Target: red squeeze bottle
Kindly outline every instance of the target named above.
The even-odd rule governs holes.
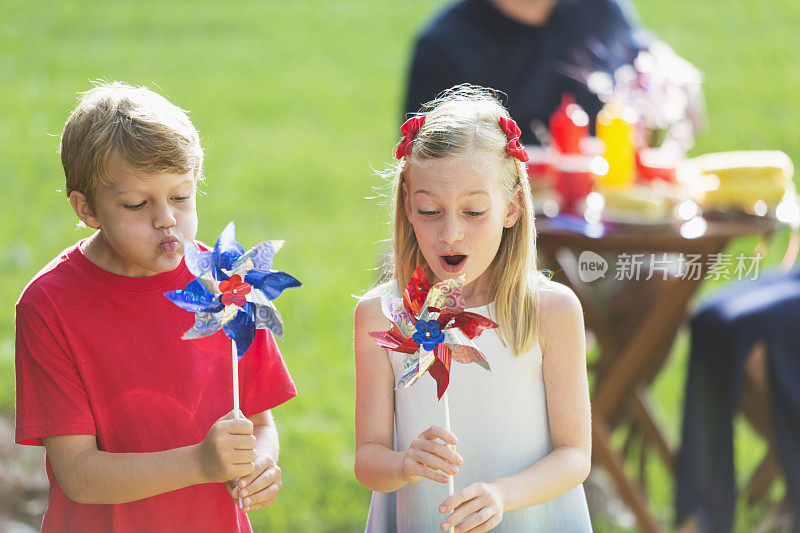
[[[565,93],[562,97],[561,105],[551,116],[549,124],[551,140],[556,150],[563,154],[581,154],[579,146],[581,140],[588,136],[589,122],[588,115],[575,101],[571,94]]]

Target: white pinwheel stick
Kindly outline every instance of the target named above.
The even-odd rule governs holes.
[[[234,418],[242,418],[243,416],[240,411],[239,406],[239,387],[238,364],[238,358],[236,342],[232,338],[231,342],[232,348],[233,390]]]
[[[233,390],[234,418],[240,418],[244,416],[240,413],[239,404],[239,393],[238,358],[237,346],[235,340],[231,339],[232,352],[232,364]],[[241,496],[238,499],[238,504],[240,508],[243,508],[243,502]],[[234,483],[238,486],[240,478],[235,478]]]
[[[451,432],[451,427],[448,396],[447,391],[445,389],[442,400],[444,404],[445,424],[446,429]],[[447,474],[449,495],[452,496],[454,493],[454,475]],[[455,525],[453,525],[449,528],[450,533],[453,533]]]

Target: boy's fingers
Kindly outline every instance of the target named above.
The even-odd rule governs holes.
[[[239,450],[251,450],[255,449],[256,443],[256,439],[253,435],[243,434],[233,434],[225,438],[225,443],[234,449]]]
[[[243,418],[238,418],[234,419],[227,419],[221,422],[224,428],[229,434],[252,435],[253,431],[253,423],[249,419]]]
[[[257,459],[257,455],[255,451],[251,449],[244,449],[240,450],[234,450],[229,454],[230,459],[233,464],[248,464],[253,468],[244,475],[248,475],[256,470],[253,462]],[[241,475],[236,477],[242,477]]]
[[[274,468],[269,468],[260,475],[258,476],[247,485],[239,490],[242,497],[252,496],[257,494],[279,480],[278,470]]]
[[[252,473],[246,476],[239,478],[237,485],[237,490],[242,491],[240,490],[249,485],[263,473],[264,469],[260,466],[258,464],[254,464],[254,469]]]
[[[236,412],[235,410],[231,410],[231,411],[227,413],[218,419],[218,421],[228,420],[231,419],[235,418],[235,414]]]
[[[253,467],[252,463],[239,463],[241,464],[236,464],[231,473],[232,473],[231,477],[238,478],[243,477],[249,475],[253,472]]]
[[[260,456],[255,462],[255,470],[253,474],[244,479],[239,482],[239,487],[243,488],[250,484],[256,477],[264,475],[273,475],[277,474],[274,479],[279,479],[281,470],[269,456]],[[268,474],[266,473],[271,470],[274,472]]]
[[[254,510],[270,505],[275,501],[283,483],[279,480],[270,484],[262,490],[254,494],[243,499],[243,504],[248,507]]]
[[[238,486],[241,488],[245,487],[264,472],[272,468],[277,470],[278,474],[280,472],[280,468],[276,466],[272,458],[268,456],[262,456],[255,464],[255,470],[251,475],[239,480]],[[281,476],[277,476],[278,479]]]

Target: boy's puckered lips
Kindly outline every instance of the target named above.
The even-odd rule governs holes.
[[[165,252],[170,253],[177,251],[181,244],[181,242],[179,238],[173,235],[166,235],[161,241],[159,245],[161,249]]]

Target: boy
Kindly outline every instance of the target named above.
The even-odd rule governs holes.
[[[151,90],[115,83],[99,85],[86,93],[67,121],[61,137],[61,154],[70,204],[83,224],[98,231],[63,251],[31,280],[16,305],[17,444],[45,445],[50,492],[42,530],[47,531],[252,531],[245,512],[269,506],[281,488],[277,433],[269,410],[297,394],[272,336],[262,329],[240,363],[241,409],[247,418],[235,419],[231,410],[230,340],[221,332],[202,339],[183,341],[180,336],[194,324],[194,317],[168,301],[162,293],[184,287],[192,278],[183,261],[183,242],[194,240],[197,228],[195,200],[196,182],[201,176],[203,156],[198,133],[184,112]],[[243,497],[243,510],[233,502]]]

